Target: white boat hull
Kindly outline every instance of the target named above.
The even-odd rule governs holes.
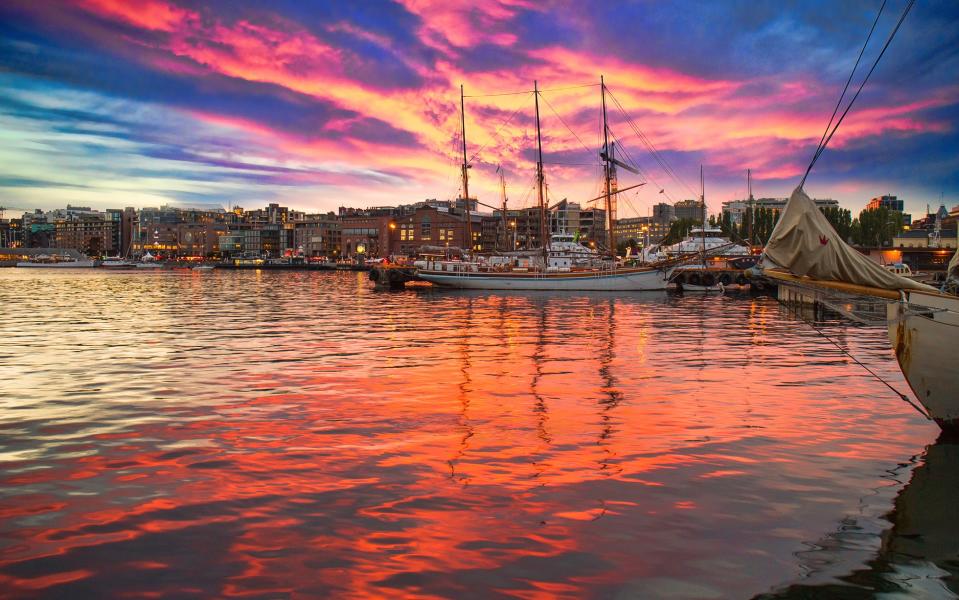
[[[666,290],[668,283],[666,275],[662,270],[635,270],[613,271],[600,274],[565,273],[553,273],[505,274],[476,272],[456,273],[421,270],[416,274],[419,278],[439,286],[462,289],[505,290],[559,290],[582,291],[645,291]]]
[[[45,263],[35,262],[18,262],[16,266],[23,268],[92,268],[95,266],[95,262],[91,260],[71,261]]]
[[[905,378],[919,401],[935,421],[945,430],[959,430],[959,298],[913,291],[908,294],[909,303],[908,308],[900,303],[891,303],[888,308],[889,324],[888,330],[889,338]],[[920,314],[922,306],[931,308],[929,314]]]

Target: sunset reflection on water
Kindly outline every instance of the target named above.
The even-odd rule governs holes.
[[[0,374],[0,588],[13,597],[417,596],[472,597],[748,597],[819,577],[833,581],[845,572],[824,573],[807,552],[852,519],[872,523],[875,530],[849,556],[854,570],[874,558],[894,503],[938,431],[811,328],[769,299],[710,295],[453,292],[421,288],[391,293],[374,292],[362,274],[279,272],[46,273],[0,271]],[[824,331],[896,386],[906,389],[883,332],[831,321]]]

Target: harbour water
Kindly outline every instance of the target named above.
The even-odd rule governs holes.
[[[768,298],[717,295],[458,292],[422,288],[376,293],[362,273],[278,272],[42,272],[8,269],[0,272],[0,586],[4,597],[302,597],[319,596],[723,598],[776,597],[955,597],[959,592],[959,446],[936,440],[939,431],[807,324]],[[896,388],[907,390],[883,331],[831,320],[818,326]]]

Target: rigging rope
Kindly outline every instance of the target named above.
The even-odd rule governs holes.
[[[904,9],[896,25],[889,35],[885,43],[859,87],[847,106],[829,133],[818,147],[800,183],[800,188],[802,188],[811,170],[822,154],[825,150],[829,142],[850,110],[890,44],[915,2],[915,0],[910,0]],[[829,125],[827,125],[827,131],[829,131]],[[869,39],[867,36],[867,44]],[[856,64],[858,67],[858,59]],[[870,30],[870,37],[872,33]]]
[[[887,387],[904,401],[910,405],[928,420],[932,420],[929,414],[921,408],[905,395],[859,360],[837,342],[824,333],[821,329],[817,327],[811,322],[799,316],[805,322],[821,336],[832,344],[844,354],[865,370],[876,379]]]
[[[559,114],[544,96],[543,98],[544,102],[557,117],[561,122],[582,146],[588,154],[592,155],[594,151],[589,148],[571,128],[566,122]],[[595,164],[601,164],[597,160]]]
[[[860,63],[861,59],[874,31],[881,15],[886,4],[886,0],[883,0],[882,4],[863,45],[838,101],[820,140],[816,150],[815,155],[820,154],[823,143],[836,116],[851,82]]]
[[[694,197],[699,196],[678,175],[666,159],[627,113],[624,107],[607,86],[607,91],[615,104],[637,136],[667,175],[684,188]]]
[[[520,91],[483,94],[464,95],[465,98],[477,98],[494,97],[514,95],[519,95],[529,93],[533,93],[533,90],[522,90]],[[550,92],[599,86],[601,84],[595,83],[589,84],[575,85],[555,88],[541,89],[538,91],[543,92]]]
[[[467,164],[472,163],[482,151],[488,147],[490,143],[494,141],[494,138],[498,138],[500,131],[513,119],[520,109],[524,107],[524,103],[522,101],[517,107],[509,116],[494,132],[490,139],[480,147],[480,149],[473,153],[473,154],[467,162]]]

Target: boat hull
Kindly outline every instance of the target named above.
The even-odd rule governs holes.
[[[418,278],[443,287],[462,289],[506,290],[559,290],[582,291],[647,291],[666,290],[668,283],[665,272],[658,270],[616,271],[599,274],[561,273],[529,274],[505,274],[474,272],[458,273],[420,270],[417,274]]]
[[[889,323],[888,330],[889,338],[905,378],[919,401],[934,420],[945,430],[959,432],[959,322],[959,298],[955,298],[918,292],[910,292],[908,308],[901,303],[891,303],[888,308]],[[921,307],[928,307],[931,312],[922,314]]]

